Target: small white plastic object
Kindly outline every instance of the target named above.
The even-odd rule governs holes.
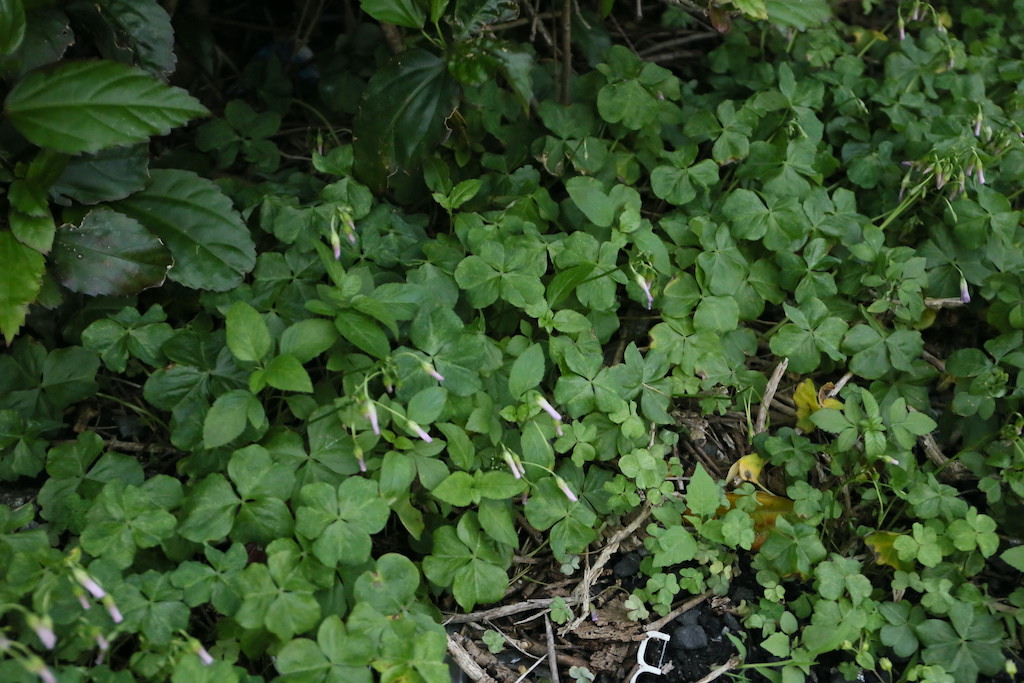
[[[648,631],[637,652],[637,668],[629,683],[638,683],[640,676],[645,673],[657,675],[662,675],[663,673],[665,655],[670,636],[659,631]],[[658,650],[656,659],[658,663],[657,666],[652,666],[647,657],[647,653],[652,641],[658,641],[655,645]]]

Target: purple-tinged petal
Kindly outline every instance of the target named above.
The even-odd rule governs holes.
[[[432,364],[427,363],[423,363],[422,367],[425,372],[439,382],[445,381],[444,376],[439,373]]]
[[[556,480],[557,484],[560,489],[569,500],[574,503],[578,502],[578,498],[574,493],[569,487],[567,483],[560,477],[556,476]]]
[[[369,420],[374,434],[379,435],[380,431],[377,412],[373,401],[368,401],[365,405],[364,414]]]
[[[560,413],[542,396],[538,396],[536,400],[539,406],[552,417],[555,421],[561,421],[562,417]]]
[[[419,425],[413,421],[409,421],[408,424],[409,429],[418,435],[421,439],[427,443],[431,443],[433,440],[431,436]]]

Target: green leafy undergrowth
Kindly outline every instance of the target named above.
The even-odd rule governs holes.
[[[0,505],[0,677],[120,680],[449,681],[442,614],[517,598],[517,585],[577,576],[611,532],[643,510],[641,572],[625,607],[643,623],[704,591],[728,597],[738,576],[757,587],[754,599],[733,605],[752,637],[738,640],[738,678],[799,681],[835,666],[842,675],[966,682],[1012,670],[1020,647],[1022,454],[1019,184],[1024,177],[1018,47],[993,14],[958,5],[943,13],[919,1],[874,7],[860,26],[822,1],[716,3],[711,19],[724,33],[698,62],[643,60],[590,14],[570,26],[581,50],[572,81],[532,43],[497,38],[492,27],[515,22],[514,2],[363,2],[360,29],[326,49],[318,97],[295,87],[306,112],[349,118],[355,141],[332,129],[303,140],[302,156],[283,154],[279,136],[295,112],[267,94],[292,87],[286,67],[273,60],[245,70],[264,78],[248,99],[234,98],[185,145],[189,170],[150,166],[145,141],[205,112],[194,98],[161,82],[174,63],[139,35],[102,61],[30,60],[42,26],[81,14],[9,3],[4,16],[26,36],[8,42],[6,116],[26,160],[8,169],[9,229],[1,230],[0,329],[11,344],[0,358],[0,479],[33,492],[27,504]],[[112,129],[83,96],[92,81],[110,83],[121,114],[140,117],[137,130]],[[358,107],[330,98],[340,64],[365,93]],[[58,304],[57,281],[72,291],[65,306],[32,315],[16,340],[28,303]],[[144,26],[168,42],[157,3],[139,4]],[[721,424],[735,425],[720,458],[706,444]],[[101,2],[96,10],[106,23],[130,16],[122,3]],[[675,6],[649,20],[677,27],[693,20]],[[781,361],[789,366],[770,389],[785,410],[767,412],[769,377]],[[84,122],[68,130],[68,100]],[[1019,24],[1018,2],[1000,5]],[[67,224],[47,221],[60,205]]]

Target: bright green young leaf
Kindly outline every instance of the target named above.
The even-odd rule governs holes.
[[[434,422],[444,410],[448,392],[442,385],[423,389],[416,393],[409,401],[406,413],[407,417],[422,426]]]
[[[283,354],[273,357],[263,370],[262,379],[270,386],[285,391],[310,393],[314,390],[308,373],[301,363],[293,356],[289,354]]]
[[[689,512],[702,517],[712,517],[722,505],[722,492],[718,483],[714,481],[702,465],[698,463],[685,490],[686,503]]]
[[[225,291],[236,287],[255,264],[255,247],[248,229],[234,209],[230,200],[215,184],[190,172],[178,170],[152,170],[153,181],[146,189],[112,205],[114,209],[137,220],[165,243],[174,258],[174,264],[168,274],[171,279],[191,288]]]
[[[362,313],[349,310],[338,312],[335,322],[336,327],[343,337],[360,349],[379,358],[386,358],[390,353],[391,347],[386,335],[378,323]]]
[[[697,544],[691,533],[685,528],[681,526],[673,526],[656,532],[657,548],[654,552],[654,567],[659,568],[680,564],[692,560],[697,552]]]
[[[143,142],[155,135],[162,135],[194,118],[207,115],[208,110],[184,90],[170,86],[133,67],[110,61],[73,61],[31,72],[16,83],[7,96],[4,107],[10,121],[27,139],[38,146],[72,154]]]
[[[268,327],[262,317],[251,305],[241,301],[236,301],[229,310],[226,317],[227,337],[227,345],[235,357],[244,362],[260,362],[271,351],[271,340]]]
[[[64,226],[57,231],[51,256],[51,265],[58,280],[70,290],[91,295],[122,295],[136,293],[144,289],[162,284],[171,265],[171,256],[160,240],[149,232],[136,220],[115,211],[100,209],[89,212],[78,226]]]
[[[538,344],[533,344],[517,358],[510,369],[508,385],[510,393],[514,399],[520,399],[525,392],[539,385],[544,375],[545,366],[543,348]]]
[[[327,320],[320,318],[313,318],[296,322],[283,331],[280,341],[280,353],[293,356],[302,363],[308,362],[330,348],[338,338],[337,328]]]

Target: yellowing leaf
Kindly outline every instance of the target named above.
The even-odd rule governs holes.
[[[815,430],[814,424],[809,417],[822,408],[843,409],[843,403],[837,399],[824,397],[835,386],[831,383],[827,383],[817,390],[812,380],[808,379],[800,383],[794,391],[793,400],[796,405],[797,421],[797,427],[805,432],[811,432]]]
[[[770,530],[775,527],[776,521],[780,515],[786,516],[793,512],[793,500],[762,491],[758,491],[753,494],[759,506],[748,513],[754,522],[755,539],[750,549],[757,550],[763,544]],[[729,507],[720,509],[719,515],[723,517],[727,511],[735,506],[736,501],[742,496],[738,494],[729,492],[726,496],[729,502]]]
[[[913,564],[900,560],[894,546],[894,542],[901,534],[884,531],[878,531],[868,534],[863,541],[872,551],[875,563],[881,565],[887,565],[898,570],[909,571],[913,568]]]
[[[727,475],[727,480],[734,483],[738,480],[751,482],[760,485],[759,478],[765,463],[764,459],[757,453],[753,453],[742,457],[733,463]]]

